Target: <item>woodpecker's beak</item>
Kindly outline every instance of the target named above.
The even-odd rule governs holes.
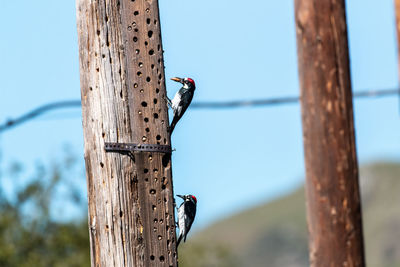
[[[184,201],[185,199],[185,197],[181,195],[176,195],[179,197],[183,199]]]
[[[183,85],[183,79],[182,78],[174,77],[175,78],[171,78],[171,80],[182,83]]]

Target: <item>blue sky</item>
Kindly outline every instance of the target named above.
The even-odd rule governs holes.
[[[247,2],[232,0],[208,1],[160,0],[160,6],[166,77],[187,76],[194,78],[197,86],[194,101],[250,99],[294,95],[298,95],[298,84],[293,1],[252,0]],[[286,193],[302,183],[304,171],[300,111],[298,104],[263,108],[251,108],[228,110],[189,110],[174,132],[172,143],[177,150],[173,155],[173,165],[175,193],[193,193],[200,200],[196,226],[201,227],[221,217]],[[0,70],[0,124],[39,105],[54,101],[80,98],[77,38],[75,16],[75,1],[54,1],[50,0],[32,1],[1,1],[0,8],[1,61]],[[397,86],[397,55],[392,0],[347,0],[352,79],[354,90],[393,88]],[[69,144],[83,164],[83,142],[80,109],[73,109],[53,112],[0,135],[3,167],[15,160],[23,162],[29,170],[38,161],[50,162],[62,158],[63,144]],[[400,160],[400,130],[398,97],[355,100],[355,116],[358,154],[361,164],[380,159]],[[168,94],[172,97],[178,88],[176,83],[167,81]],[[82,183],[82,191],[87,189]]]

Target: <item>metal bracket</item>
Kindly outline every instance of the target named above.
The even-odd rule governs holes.
[[[167,145],[151,144],[141,144],[125,143],[121,143],[105,142],[105,151],[108,152],[132,153],[135,152],[153,152],[166,153],[171,154],[173,150],[172,150],[171,146]]]

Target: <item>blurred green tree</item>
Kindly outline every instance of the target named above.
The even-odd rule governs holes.
[[[62,162],[51,163],[49,168],[38,163],[33,174],[30,178],[20,163],[14,163],[5,171],[0,171],[1,186],[0,191],[0,266],[35,266],[39,267],[46,266],[67,267],[90,266],[89,242],[86,217],[84,213],[86,209],[86,203],[80,189],[84,185],[83,174],[76,175],[77,166],[75,158],[69,154],[65,154]],[[74,219],[57,218],[53,213],[55,206],[65,213],[76,208],[81,211],[81,215]]]

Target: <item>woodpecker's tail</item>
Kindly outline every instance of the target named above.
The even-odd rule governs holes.
[[[183,235],[179,235],[179,238],[178,238],[176,247],[178,247],[183,237]]]
[[[172,120],[171,124],[169,128],[169,131],[170,135],[171,135],[175,127],[177,122],[178,122],[179,119],[176,119],[174,116],[173,122]]]

